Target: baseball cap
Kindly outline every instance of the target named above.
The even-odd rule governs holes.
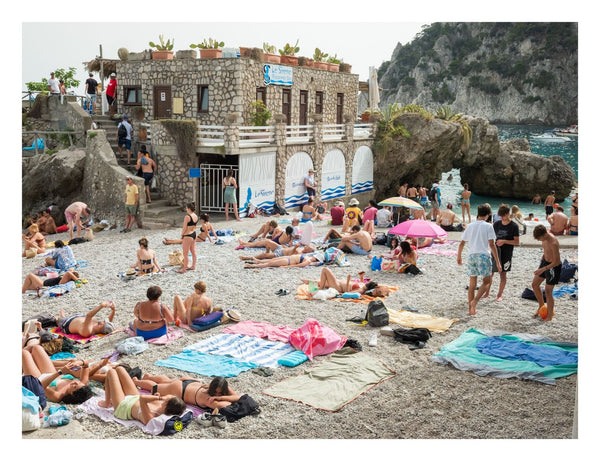
[[[110,74],[110,77],[116,77],[116,75],[114,72]]]
[[[128,117],[125,113],[123,116],[123,119],[127,119]]]
[[[132,179],[132,177],[131,176],[127,176],[126,179],[127,180]]]

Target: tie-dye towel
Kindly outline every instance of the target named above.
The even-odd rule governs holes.
[[[68,334],[63,331],[60,327],[53,327],[48,330],[55,335],[68,338],[79,344],[85,344],[93,340],[99,339],[113,334],[121,331],[122,330],[116,329],[112,332],[108,334],[104,334],[100,333],[99,334],[95,334],[89,337],[84,337],[77,334]]]

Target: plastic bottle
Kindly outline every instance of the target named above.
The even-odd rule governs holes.
[[[73,416],[71,412],[67,410],[58,410],[46,418],[45,419],[43,427],[56,426],[60,426],[68,424]]]

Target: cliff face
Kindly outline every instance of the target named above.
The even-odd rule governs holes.
[[[398,44],[390,60],[384,63],[378,70],[379,85],[383,88],[380,107],[397,101],[400,105],[418,104],[431,109],[447,104],[456,112],[485,118],[494,123],[521,124],[567,125],[578,123],[578,54],[577,23],[434,23],[423,30],[413,42],[405,45]]]

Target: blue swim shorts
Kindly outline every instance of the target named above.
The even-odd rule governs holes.
[[[467,275],[472,276],[478,276],[487,277],[492,274],[492,263],[491,256],[487,254],[482,253],[469,254],[467,265]]]
[[[352,253],[360,255],[369,255],[370,253],[370,251],[368,251],[364,250],[361,246],[357,245],[353,245],[351,248]]]

